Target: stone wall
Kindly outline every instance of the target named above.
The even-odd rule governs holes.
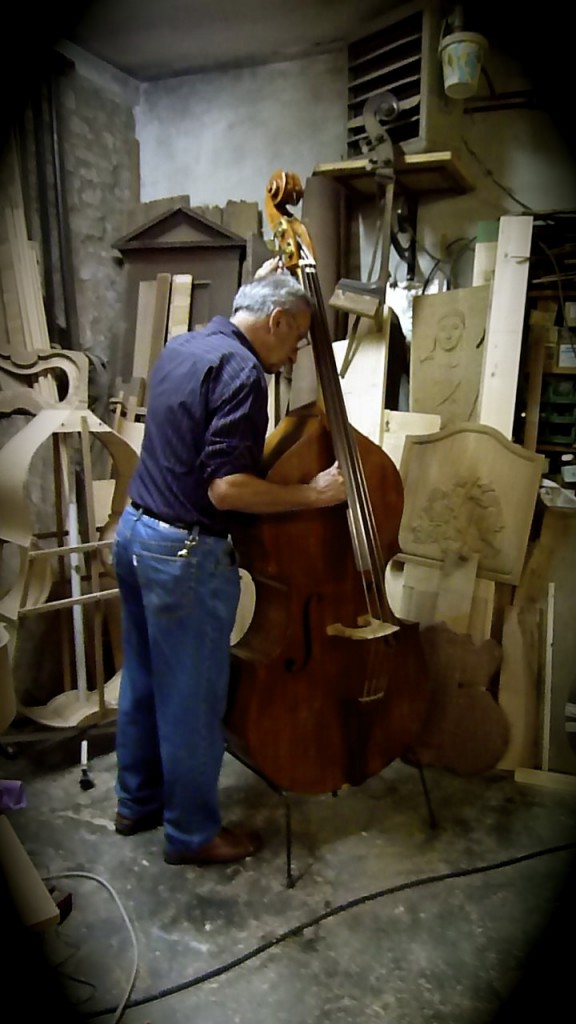
[[[109,83],[102,71],[96,79],[81,63],[69,60],[37,94],[42,104],[31,105],[14,118],[13,130],[20,159],[20,175],[29,238],[37,244],[37,251],[44,264],[51,262],[55,323],[51,322],[49,292],[42,274],[49,336],[52,346],[83,350],[90,358],[90,404],[101,417],[106,411],[106,393],[112,386],[109,369],[125,334],[125,270],[113,244],[126,230],[127,213],[139,200],[139,165],[133,108],[139,92],[136,83],[123,91],[115,87],[112,75]],[[73,279],[72,302],[66,305],[63,294],[61,240],[52,154],[52,139],[60,156],[62,190],[67,217],[70,259]],[[49,227],[42,234],[40,208],[41,183],[44,178],[48,194],[46,214]]]
[[[125,273],[118,255],[113,248],[113,242],[124,233],[127,209],[139,199],[134,118],[131,106],[110,95],[90,79],[76,71],[65,75],[61,84],[62,133],[73,262],[74,266],[80,347],[107,366],[112,361],[111,356],[121,344],[124,334],[124,295]]]
[[[108,399],[113,387],[109,371],[115,349],[119,347],[125,334],[125,271],[112,243],[126,231],[126,213],[139,199],[137,149],[133,117],[134,95],[110,87],[105,78],[97,79],[71,64],[53,80],[52,95],[58,99],[58,135],[63,161],[74,285],[77,331],[70,332],[66,319],[59,259],[59,236],[50,146],[49,89],[43,88],[42,118],[48,193],[49,253],[52,257],[56,323],[49,334],[52,346],[77,347],[89,356],[90,368],[89,403],[98,417],[110,422]],[[54,614],[33,616],[22,620],[12,666],[13,685],[25,704],[45,704],[62,689],[62,641]],[[27,217],[27,234],[44,262],[40,213],[39,162],[42,156],[31,108],[12,117],[20,158],[20,177]],[[54,479],[50,446],[47,442],[36,452],[27,481],[27,493],[35,527],[38,532],[54,530]],[[6,544],[0,570],[0,595],[12,589],[18,569],[16,546]],[[0,417],[0,448],[29,423],[32,416],[10,415]],[[99,448],[95,446],[93,470],[97,479],[100,475]],[[0,173],[0,202],[7,195]]]

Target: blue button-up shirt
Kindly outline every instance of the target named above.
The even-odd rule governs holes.
[[[129,488],[131,499],[169,522],[196,523],[225,531],[231,527],[235,516],[217,510],[208,497],[208,487],[212,480],[239,473],[261,475],[262,455],[268,422],[268,401],[267,380],[254,348],[242,332],[225,317],[217,316],[201,330],[170,339],[156,361],[150,375],[145,429],[139,462]]]

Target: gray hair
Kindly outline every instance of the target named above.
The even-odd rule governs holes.
[[[247,312],[255,318],[262,318],[270,315],[275,308],[287,310],[294,313],[298,313],[304,310],[312,311],[313,306],[311,300],[306,292],[293,276],[286,270],[265,275],[241,286],[234,299],[232,313],[233,315],[241,311]]]

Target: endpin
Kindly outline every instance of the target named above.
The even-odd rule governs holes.
[[[95,784],[89,774],[87,765],[88,763],[88,747],[87,740],[83,740],[81,743],[81,776],[79,782],[81,789],[86,791],[94,788]]]

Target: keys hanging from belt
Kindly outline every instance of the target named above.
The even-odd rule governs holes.
[[[197,543],[198,537],[197,530],[193,534],[189,535],[186,539],[183,547],[177,553],[177,557],[184,558],[189,557],[190,549]]]

